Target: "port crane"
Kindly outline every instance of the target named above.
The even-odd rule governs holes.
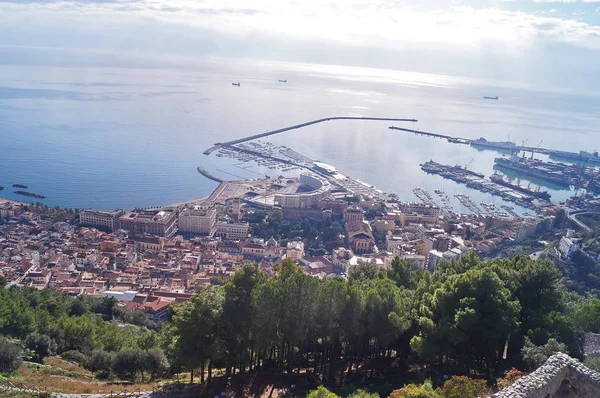
[[[532,151],[530,159],[532,160],[534,156],[535,151],[532,148]],[[541,140],[537,146],[537,148],[541,148],[541,146],[543,142],[543,140]]]

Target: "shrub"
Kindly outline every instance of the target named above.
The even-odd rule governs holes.
[[[320,386],[315,390],[310,392],[306,397],[307,398],[338,398],[338,396],[334,393],[330,391],[326,388],[324,386]]]
[[[425,389],[424,387],[418,386],[414,384],[410,384],[398,390],[392,392],[389,398],[440,398],[440,396],[433,391]]]
[[[486,382],[480,379],[474,379],[464,376],[454,376],[446,381],[442,387],[437,390],[437,393],[444,398],[476,398],[479,396],[484,395],[487,389]]]
[[[145,361],[145,352],[139,349],[134,349],[130,350],[126,350],[118,352],[115,357],[113,364],[113,372],[121,378],[126,380],[135,381],[138,373],[142,373],[145,368],[144,359]]]
[[[593,358],[588,358],[584,361],[584,365],[593,370],[600,372],[600,357],[591,357]]]
[[[144,364],[144,370],[150,374],[152,379],[154,379],[163,375],[164,375],[169,368],[169,363],[163,351],[158,349],[150,349],[145,353]]]
[[[25,347],[33,352],[32,360],[41,363],[44,358],[50,356],[55,355],[57,350],[57,344],[52,338],[47,335],[43,334],[32,333],[27,336],[24,342]]]
[[[529,370],[533,370],[544,364],[549,357],[558,352],[566,353],[567,349],[566,345],[557,341],[557,340],[553,338],[549,339],[545,345],[535,346],[529,338],[525,337],[524,346],[521,350],[521,355],[524,362],[526,363]]]
[[[86,367],[93,372],[98,372],[102,375],[109,375],[113,367],[115,359],[115,354],[102,350],[94,350],[90,356],[89,361],[87,361]],[[103,377],[105,378],[109,376]]]
[[[22,351],[18,346],[7,340],[3,338],[0,338],[0,373],[4,373],[9,374],[14,372],[18,369],[21,364],[23,359],[22,356],[23,355]]]
[[[73,350],[68,350],[70,351],[66,351],[61,354],[61,358],[68,361],[78,363],[76,364],[82,365],[86,363],[88,358],[87,356],[79,351]]]
[[[513,384],[515,381],[528,374],[515,368],[513,368],[504,372],[504,378],[498,380],[498,388],[501,390],[506,388]]]

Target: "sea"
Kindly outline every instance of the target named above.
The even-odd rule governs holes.
[[[197,172],[198,165],[224,179],[255,178],[272,174],[296,175],[251,164],[239,165],[239,160],[202,154],[212,144],[330,116],[355,116],[418,119],[418,123],[371,121],[331,121],[261,139],[274,144],[287,146],[311,158],[333,165],[342,173],[406,200],[416,200],[412,188],[444,191],[447,195],[468,194],[474,201],[504,204],[501,199],[422,171],[419,165],[429,160],[461,166],[488,176],[493,173],[494,158],[505,154],[389,129],[393,125],[471,139],[480,138],[572,151],[600,149],[600,99],[598,95],[507,82],[371,68],[234,59],[205,58],[190,67],[155,68],[145,67],[91,67],[0,65],[0,187],[0,197],[24,201],[39,201],[15,194],[12,184],[26,184],[29,191],[47,196],[42,202],[50,206],[104,209],[163,206],[208,196],[218,185]],[[550,192],[557,203],[576,193],[513,175],[513,181]],[[500,100],[483,100],[484,96],[498,96]],[[467,211],[455,200],[456,211]]]

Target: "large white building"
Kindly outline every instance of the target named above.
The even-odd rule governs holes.
[[[571,256],[580,249],[579,245],[578,240],[565,236],[563,236],[560,241],[559,245],[559,249],[561,253],[563,253],[564,256],[569,257]]]
[[[170,237],[177,231],[177,215],[175,211],[167,209],[163,210],[151,210],[137,209],[119,217],[119,228],[126,230],[134,234],[147,234]]]
[[[179,232],[201,234],[210,236],[214,235],[216,222],[216,210],[208,207],[197,206],[193,209],[186,208],[179,213]]]
[[[249,228],[249,223],[235,223],[217,222],[215,230],[215,236],[220,237],[224,239],[231,240],[240,240],[248,238]]]
[[[331,190],[331,184],[324,178],[312,173],[304,173],[300,175],[300,187],[304,189],[309,189],[309,191],[303,192],[298,192],[290,194],[275,194],[275,204],[284,208],[311,208],[317,206],[320,200],[327,196]]]
[[[79,213],[80,223],[81,225],[95,227],[95,228],[106,229],[112,232],[113,231],[118,228],[118,220],[120,216],[124,214],[123,210],[118,209],[110,211],[94,210],[84,210]]]

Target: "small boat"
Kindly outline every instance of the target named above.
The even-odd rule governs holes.
[[[235,83],[237,82],[232,82],[232,86],[236,86],[240,87],[241,86],[239,82]]]
[[[497,100],[500,98],[497,96],[484,96],[484,99],[493,100]]]

